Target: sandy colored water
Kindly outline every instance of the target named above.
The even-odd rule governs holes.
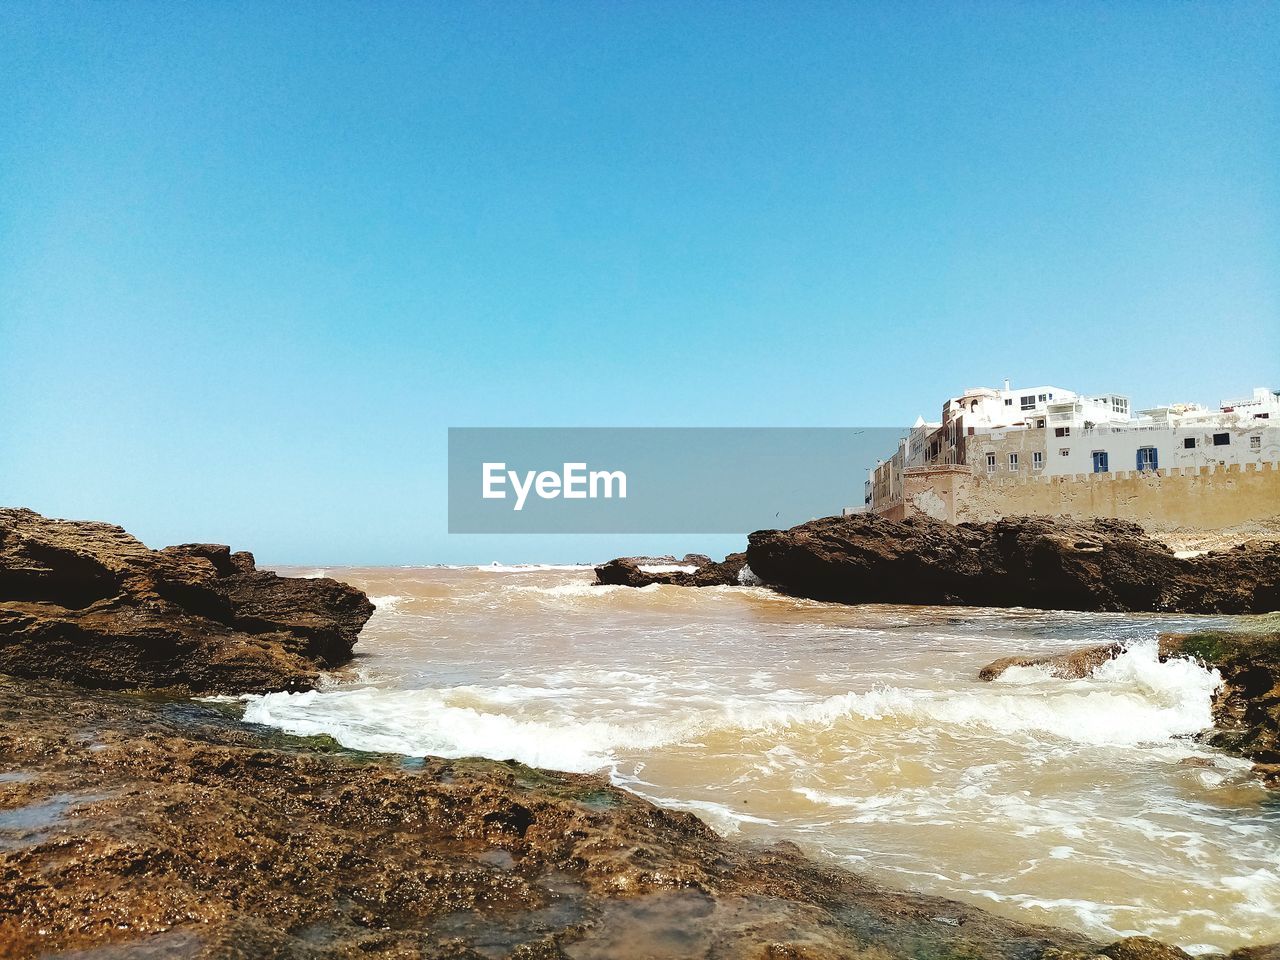
[[[886,606],[845,607],[783,598],[759,588],[598,588],[586,569],[329,569],[323,572],[363,587],[380,607],[360,639],[358,659],[321,692],[249,698],[245,718],[304,734],[329,733],[347,746],[415,755],[484,756],[567,770],[607,772],[620,784],[658,802],[693,811],[723,833],[789,841],[885,882],[966,900],[1007,916],[1077,929],[1099,938],[1146,933],[1198,952],[1280,940],[1280,805],[1249,776],[1246,764],[1198,744],[1191,736],[1211,725],[1210,700],[1217,677],[1187,660],[1158,664],[1151,641],[1162,630],[1225,622],[1221,618]],[[1066,682],[1034,670],[1016,670],[996,684],[977,681],[979,667],[1002,655],[1118,640],[1132,648],[1093,679]]]

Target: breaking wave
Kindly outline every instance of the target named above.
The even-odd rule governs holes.
[[[595,567],[590,564],[505,564],[495,561],[489,564],[472,567],[456,567],[450,569],[473,569],[480,572],[497,573],[528,573],[554,571],[566,571],[591,570]]]
[[[1211,700],[1222,678],[1189,660],[1159,661],[1154,643],[1137,644],[1084,680],[1061,681],[1036,668],[1022,668],[1003,681],[946,693],[889,686],[810,701],[785,689],[758,696],[701,697],[691,709],[687,690],[662,692],[660,683],[645,686],[650,716],[627,704],[631,686],[614,688],[611,703],[584,697],[579,687],[515,685],[390,690],[372,686],[265,695],[248,699],[244,718],[302,735],[327,734],[350,748],[412,755],[479,756],[579,772],[611,768],[625,754],[679,744],[719,733],[764,737],[763,750],[785,739],[789,730],[832,729],[855,736],[857,724],[893,723],[956,732],[979,730],[1085,747],[1140,747],[1161,744],[1205,730],[1212,725]]]

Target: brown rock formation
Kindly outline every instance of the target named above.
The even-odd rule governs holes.
[[[952,525],[918,516],[898,523],[871,514],[820,519],[783,531],[763,530],[750,535],[747,557],[751,570],[766,583],[787,593],[827,601],[1016,606],[1093,611],[1165,611],[1243,613],[1280,609],[1280,544],[1260,544],[1184,559],[1146,535],[1137,524],[1114,520],[1077,521],[1043,517],[1006,518],[993,523]]]
[[[1189,634],[1166,634],[1161,637],[1161,650],[1192,657],[1220,670],[1224,683],[1215,696],[1214,707],[1215,727],[1209,737],[1211,744],[1252,759],[1258,771],[1269,784],[1280,787],[1280,625],[1273,616],[1249,629],[1226,631],[1205,631]]]
[[[362,592],[334,580],[285,578],[255,568],[253,555],[213,544],[188,544],[153,551],[118,526],[100,523],[51,520],[25,509],[0,509],[0,672],[15,676],[57,678],[90,687],[121,688],[181,687],[192,691],[235,693],[312,687],[320,670],[348,661],[358,633],[374,609]]]
[[[642,570],[641,566],[656,565],[660,562],[650,558],[629,557],[616,559],[595,568],[597,584],[642,587],[652,584],[664,584],[695,587],[725,585],[736,585],[739,581],[739,575],[746,562],[746,553],[735,553],[718,562],[701,555],[687,555],[682,562],[663,558],[661,565],[675,563],[697,566],[694,572],[677,571],[649,572]]]
[[[978,678],[987,681],[994,680],[1011,667],[1040,666],[1047,668],[1053,676],[1063,679],[1080,679],[1091,675],[1095,669],[1120,655],[1126,649],[1123,643],[1110,643],[1079,648],[1060,653],[1028,656],[1012,656],[1001,658],[982,668]],[[1159,655],[1162,660],[1174,656],[1182,655],[1182,649],[1171,635],[1163,635],[1159,641]]]

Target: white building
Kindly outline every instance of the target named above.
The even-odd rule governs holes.
[[[976,475],[997,478],[1040,476],[1045,477],[1265,463],[1280,460],[1280,391],[1257,387],[1249,398],[1224,401],[1216,410],[1182,402],[1133,413],[1128,396],[1112,393],[1088,396],[1054,385],[1014,388],[1006,380],[1003,388],[971,388],[943,403],[941,422],[930,424],[920,417],[891,457],[870,471],[865,493],[865,507],[877,512],[891,511],[902,497],[904,471],[920,468],[965,468]]]
[[[1196,467],[1256,463],[1280,460],[1280,392],[1258,387],[1247,400],[1224,401],[1216,411],[1196,404],[1175,404],[1142,411],[1132,418],[1104,423],[1079,410],[1050,414],[1053,437],[1046,436],[1048,452],[1045,475]]]

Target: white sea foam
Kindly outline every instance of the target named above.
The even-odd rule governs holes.
[[[699,569],[696,565],[676,564],[651,564],[647,565],[639,565],[638,569],[642,572],[653,574],[673,573],[677,572],[690,574],[694,573]]]
[[[615,584],[597,584],[592,581],[582,580],[548,586],[509,584],[504,585],[503,589],[510,592],[538,595],[550,598],[561,598],[604,597],[613,592],[636,592],[653,593],[662,587],[658,584],[651,584],[638,588]]]
[[[984,728],[1007,736],[1018,735],[1077,745],[1127,747],[1162,743],[1211,726],[1210,700],[1221,678],[1188,660],[1159,661],[1152,646],[1141,645],[1106,664],[1094,678],[1038,688],[1032,684],[982,684],[969,691],[945,694],[887,686],[814,700],[784,688],[753,696],[718,696],[706,688],[696,709],[689,709],[689,686],[670,691],[668,699],[686,697],[683,710],[669,703],[654,717],[637,716],[622,704],[588,718],[575,715],[569,702],[557,711],[528,711],[530,703],[574,700],[575,692],[562,686],[505,685],[393,690],[369,687],[265,695],[248,701],[245,718],[304,735],[326,733],[349,747],[414,755],[433,754],[450,757],[477,755],[575,771],[599,770],[615,764],[619,754],[685,742],[720,731],[762,734],[795,728],[828,727],[847,721],[893,721],[958,730]],[[650,685],[650,697],[664,693]]]
[[[472,756],[517,760],[530,765],[582,772],[604,769],[613,762],[612,751],[620,747],[649,748],[668,742],[670,734],[661,723],[618,724],[596,721],[576,724],[569,720],[522,719],[498,710],[504,698],[486,695],[490,709],[456,705],[451,701],[468,698],[466,687],[449,691],[423,690],[391,692],[372,687],[264,695],[246,703],[245,720],[271,725],[299,735],[327,734],[351,749],[454,758]]]
[[[1097,668],[1092,677],[1073,681],[1058,680],[1045,667],[1014,667],[997,680],[997,686],[1013,687],[1016,696],[951,698],[931,712],[938,719],[956,723],[984,723],[1002,732],[1057,731],[1068,739],[1087,744],[1120,746],[1156,743],[1200,732],[1212,726],[1212,697],[1223,680],[1217,670],[1207,670],[1190,659],[1176,658],[1160,662],[1155,640],[1132,645],[1120,655]]]
[[[382,596],[373,596],[369,598],[374,605],[377,611],[384,613],[394,611],[396,607],[406,598],[400,595],[386,595]]]
[[[473,569],[481,572],[496,573],[523,573],[553,571],[569,571],[594,569],[593,565],[589,564],[505,564],[495,561],[487,565],[481,565],[473,567],[463,567],[455,569]]]

